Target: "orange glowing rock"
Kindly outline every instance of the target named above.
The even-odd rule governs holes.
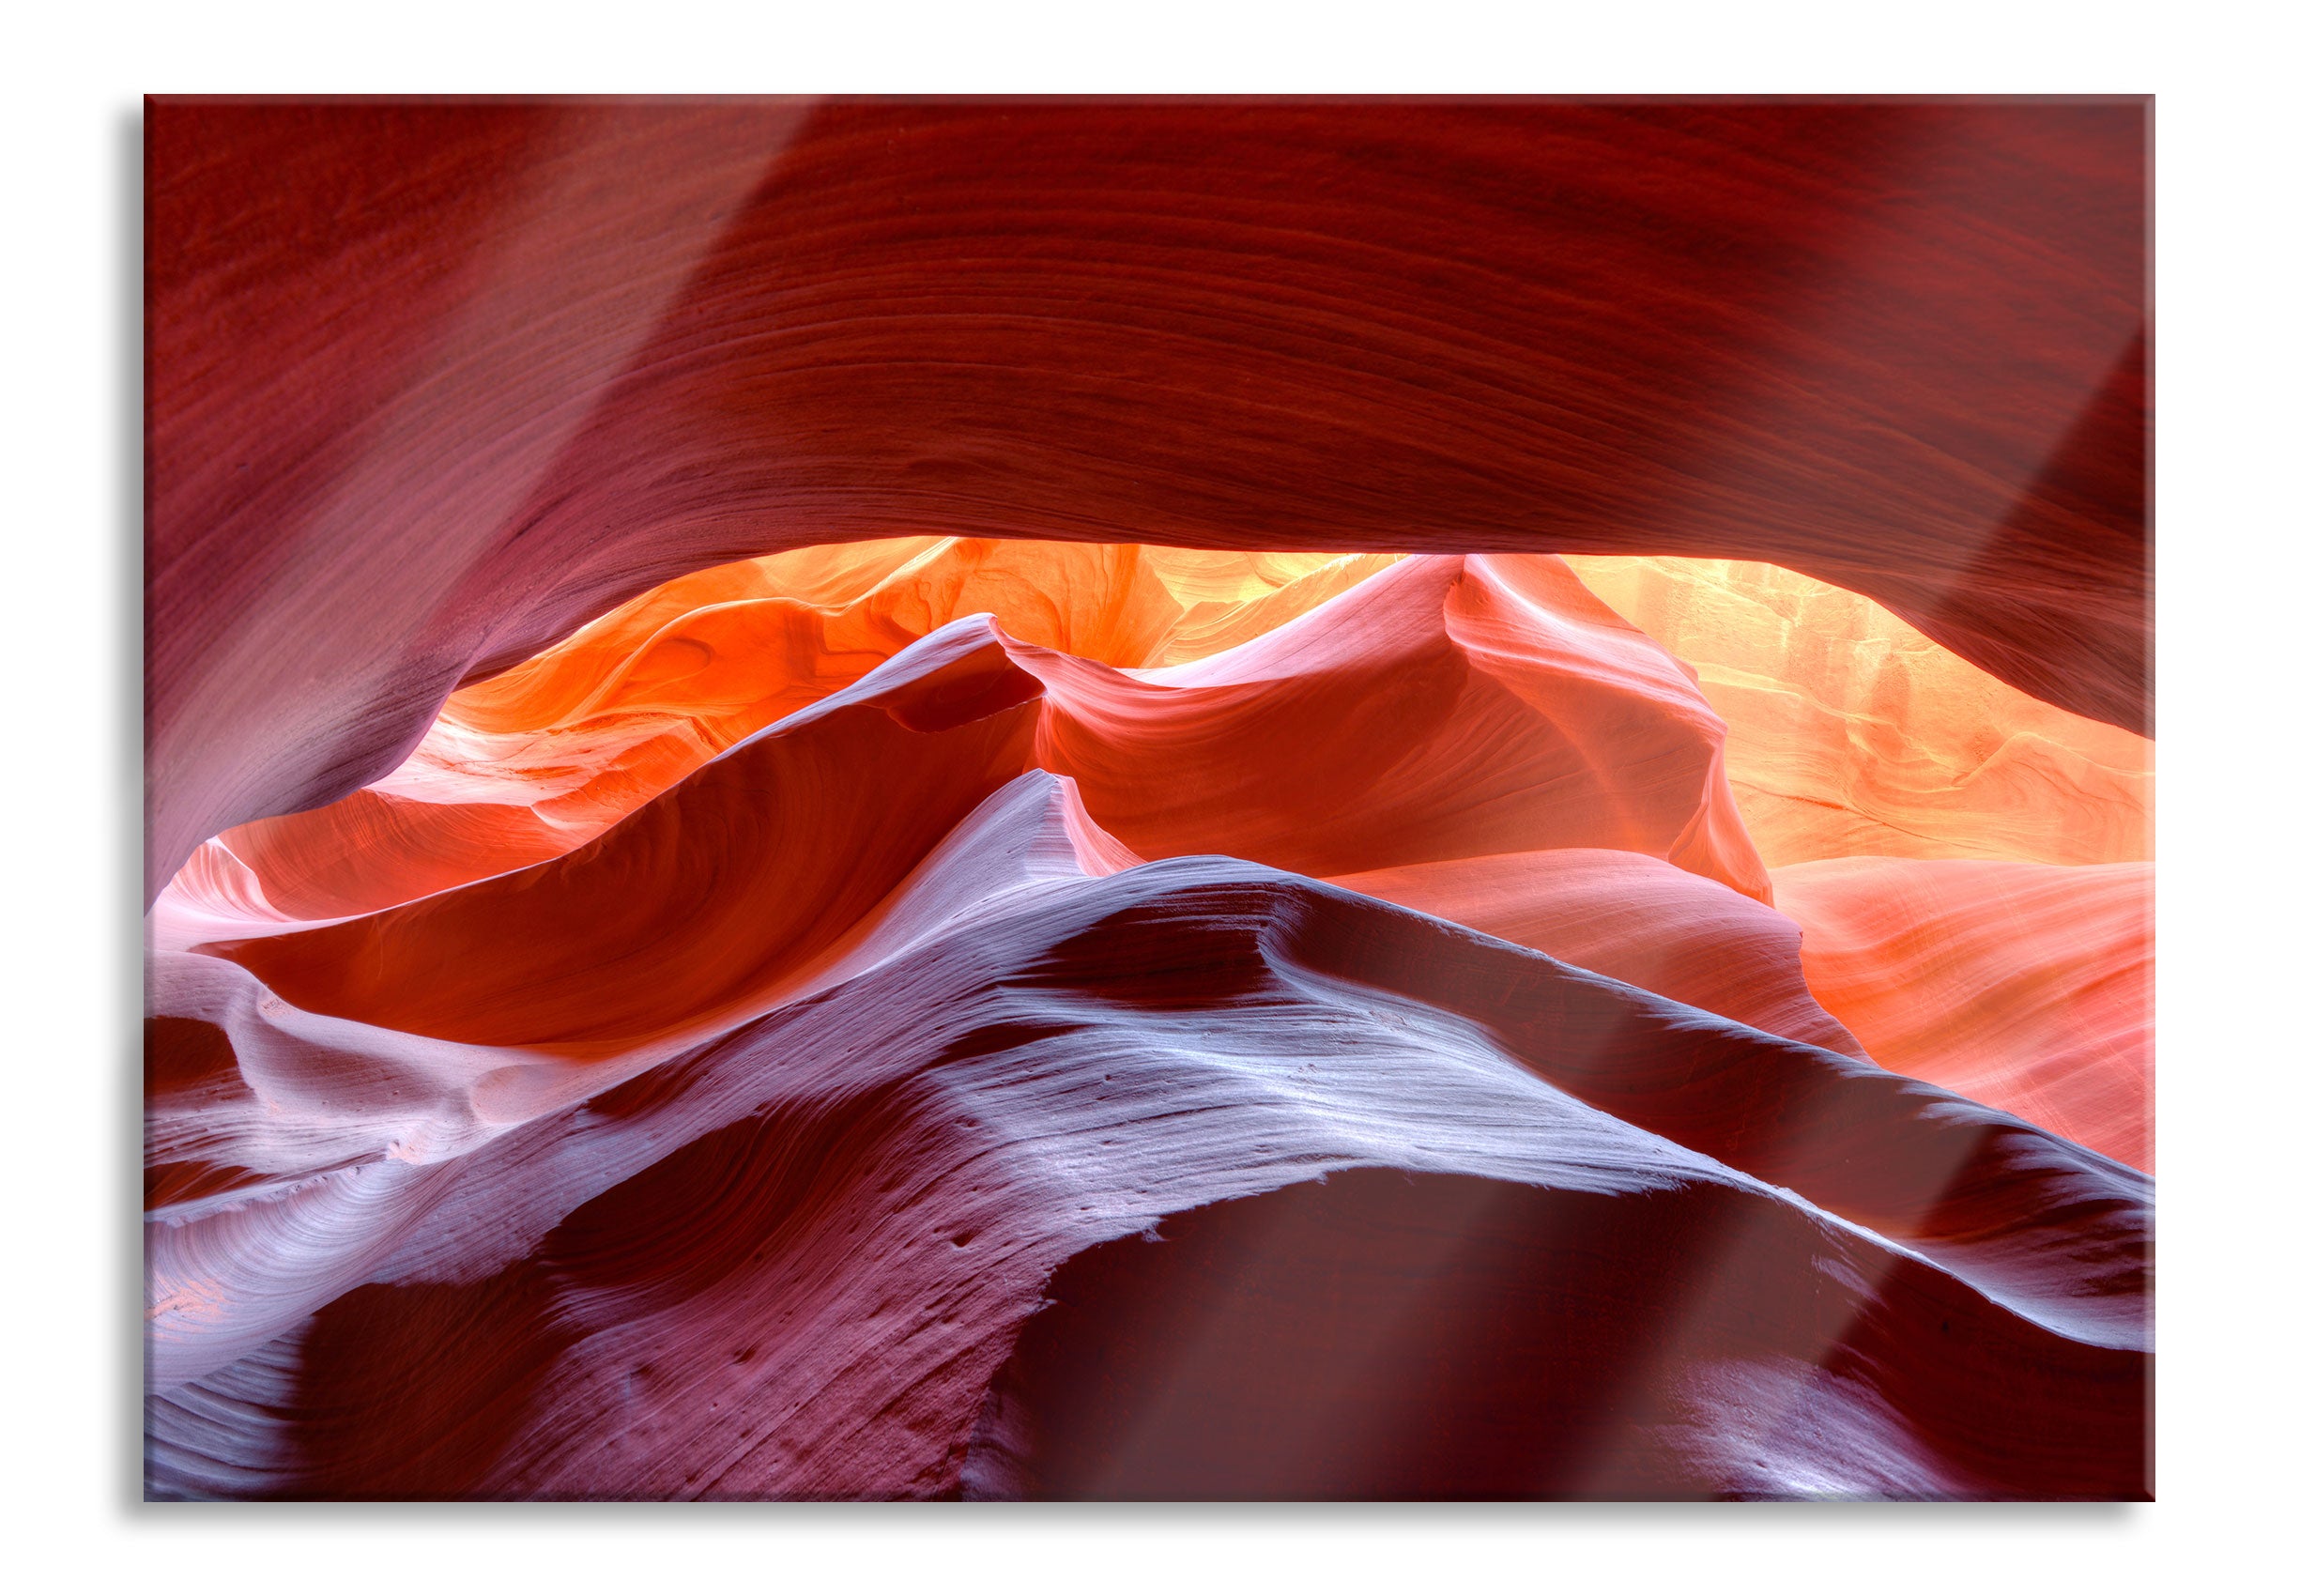
[[[195,882],[241,868],[258,886],[255,916],[304,921],[367,913],[569,852],[742,739],[852,683],[928,633],[968,613],[992,613],[1009,637],[1119,667],[1196,661],[1283,623],[1394,562],[1390,555],[1256,554],[1111,545],[912,538],[805,549],[695,572],[619,607],[533,659],[453,695],[421,744],[398,771],[330,806],[236,826],[200,850],[176,899]]]
[[[1646,855],[1597,850],[1559,849],[1416,865],[1335,877],[1333,884],[1457,923],[1769,1033],[1865,1058],[1861,1043],[1808,990],[1799,959],[1799,927],[1787,917],[1720,884]]]
[[[1095,819],[1145,859],[1219,852],[1316,876],[1540,848],[1608,848],[1651,854],[1764,900],[1765,870],[1735,814],[1718,752],[1725,730],[1674,660],[1593,599],[1559,560],[1546,556],[1418,557],[1390,566],[1288,626],[1193,664],[1128,673],[1045,651],[1018,650],[1017,660],[1046,682],[1050,712],[1040,731],[1040,762],[1075,779]]]
[[[228,105],[160,100],[147,114],[146,1489],[156,1496],[388,1498],[2143,1496],[2153,1490],[2150,606],[2145,104],[1801,101],[778,101]]]
[[[795,989],[977,803],[1034,766],[1069,778],[1093,821],[1134,859],[1220,852],[1324,876],[1542,846],[1645,852],[1761,899],[1766,876],[1734,813],[1719,762],[1723,729],[1669,657],[1596,602],[1554,557],[1402,560],[1254,643],[1189,665],[1133,672],[1017,640],[982,614],[941,627],[866,679],[735,744],[569,853],[367,913],[296,913],[263,876],[264,860],[206,851],[163,900],[163,944],[233,957],[298,1006],[443,1039],[599,1054],[703,1025]]]
[[[1263,548],[1724,553],[1786,563],[1880,597],[1941,642],[2031,692],[2139,729],[2149,720],[2147,119],[2138,104],[1288,100],[1223,102],[897,100],[229,105],[158,100],[147,111],[148,754],[153,892],[201,840],[238,823],[330,803],[395,769],[459,683],[514,665],[608,608],[688,570],[787,548],[901,532]]]
[[[1872,600],[1780,567],[1745,561],[1631,557],[1568,557],[1568,562],[1600,598],[1697,671],[1704,695],[1727,723],[1726,767],[1743,818],[1770,866],[1860,853],[1917,858],[2002,858],[2075,865],[2131,862],[2153,856],[2153,742],[2026,696],[1928,639]]]
[[[2153,1170],[2153,865],[2056,867],[2015,862],[1855,857],[1792,866],[1774,873],[1778,905],[1803,928],[1802,963],[1812,992],[1885,1066],[2006,1111],[2139,1169]]]
[[[898,1476],[971,1496],[1230,1490],[1228,1466],[1302,1492],[1766,1490],[1782,1460],[1849,1489],[1925,1494],[2126,1491],[2145,1327],[2146,1176],[2076,1147],[2146,1161],[2146,867],[1852,858],[1782,870],[1781,905],[1727,785],[1728,731],[1686,668],[1548,556],[1266,557],[899,540],[744,561],[667,583],[512,672],[465,690],[399,773],[327,809],[242,826],[199,849],[157,904],[146,1168],[156,1479],[184,1494],[673,1495],[733,1415],[830,1390],[827,1423],[911,1396],[912,1428],[796,1454],[750,1448],[713,1495],[874,1495]],[[1241,1346],[1118,1476],[1099,1390],[1166,1378],[1142,1327],[1170,1310],[1252,1323],[1323,1346],[1328,1298],[1395,1318],[1399,1271],[1418,1271],[1409,1367],[1442,1373],[1468,1344],[1512,1369],[1602,1321],[1568,1384],[1607,1389],[1690,1236],[1730,1233],[1729,1290],[1670,1326],[1686,1370],[1645,1395],[1670,1422],[1619,1431],[1600,1464],[1526,1474],[1521,1429],[1550,1410],[1551,1374],[1425,1398],[1508,1411],[1490,1445],[1338,1455],[1339,1477],[1204,1438],[1234,1413],[1265,1436],[1325,1404],[1343,1367],[1307,1352],[1264,1373]],[[1930,1431],[1988,1389],[2016,1402],[2015,1442],[1844,1458],[1738,1435],[1756,1409],[1838,1435],[1863,1412]],[[1875,1387],[1750,1382],[1746,1351],[1811,1369],[1847,1336],[1882,1360]],[[600,1460],[557,1438],[626,1424],[636,1379],[664,1437]],[[397,1395],[442,1333],[471,1343],[449,1391],[412,1407]],[[2010,1363],[1937,1365],[1940,1335],[2027,1338]],[[272,1454],[206,1414],[279,1412],[294,1444]],[[1581,1331],[1541,1316],[1563,1270]],[[1886,1295],[1830,1295],[1848,1269]],[[956,1358],[928,1347],[962,1320]],[[1133,1240],[1157,1219],[1171,1252]]]
[[[507,676],[460,693],[408,762],[384,781],[327,808],[239,826],[202,848],[158,907],[169,945],[378,911],[571,853],[744,740],[856,682],[928,630],[993,604],[1003,645],[1047,694],[1031,759],[1077,781],[1096,819],[1144,858],[1222,852],[1318,875],[1542,846],[1622,848],[1670,859],[1762,898],[1765,873],[1734,815],[1716,754],[1724,730],[1675,662],[1599,604],[1554,557],[1263,557],[1041,545],[922,545],[914,541],[773,558],[698,574],[636,601]],[[1210,643],[1244,634],[1262,640],[1201,656]],[[1066,638],[1107,658],[1061,652]]]

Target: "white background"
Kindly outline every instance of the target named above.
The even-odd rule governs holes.
[[[2290,1588],[2294,1352],[2293,901],[2294,295],[2293,39],[2268,5],[1778,4],[1505,6],[1173,4],[722,6],[644,0],[513,8],[460,0],[338,8],[183,2],[13,10],[6,30],[5,326],[0,778],[10,821],[0,860],[5,1083],[0,1490],[15,1589],[268,1590],[777,1588],[1039,1589],[1698,1588],[1868,1591]],[[2113,1509],[1822,1507],[1192,1510],[147,1508],[137,1504],[137,1063],[140,771],[138,272],[130,158],[143,92],[705,91],[2104,92],[2157,94],[2161,1332],[2158,1504]]]

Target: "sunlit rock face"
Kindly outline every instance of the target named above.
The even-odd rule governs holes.
[[[2153,882],[2135,112],[2103,107],[737,104],[153,112],[152,900],[146,1045],[146,1491],[159,1497],[424,1498],[2137,1497],[2153,1492]]]
[[[1874,1058],[1889,1067],[2000,1107],[2141,1169],[2152,1169],[2154,868],[2146,864],[2059,867],[1997,861],[1846,858],[1795,866],[1774,876],[1780,906],[1804,928],[1802,965],[1815,997],[1858,1031]]]
[[[913,532],[1222,547],[1727,555],[1778,562],[1870,595],[1993,674],[2076,712],[2145,731],[2148,712],[2146,113],[2134,103],[831,100],[387,105],[154,102],[146,128],[149,890],[218,831],[340,798],[395,769],[458,683],[512,666],[615,605],[687,571],[781,549]]]
[[[420,1496],[2128,1495],[2143,1490],[2147,1312],[2148,867],[1852,856],[1767,870],[1735,807],[1726,729],[1679,663],[1550,558],[1277,557],[910,540],[787,555],[695,574],[622,606],[523,667],[460,693],[401,772],[348,801],[222,836],[198,851],[155,908],[149,1089],[151,1483],[160,1494]],[[404,1389],[453,1350],[454,1371],[418,1404]],[[1464,1358],[1520,1372],[1464,1385]]]
[[[1728,722],[1726,765],[1740,813],[1771,866],[1862,853],[1913,858],[1987,858],[2074,865],[2139,862],[2153,858],[2153,742],[2032,698],[1934,643],[1874,602],[1791,571],[1744,561],[1571,557],[1569,565],[1605,602],[1695,670],[1705,696]]]
[[[620,606],[533,659],[454,694],[405,765],[335,806],[237,826],[202,848],[174,896],[268,917],[323,918],[377,909],[570,852],[752,733],[855,682],[935,629],[968,614],[995,613],[1003,637],[1122,668],[1188,661],[1280,625],[1395,561],[1397,556],[1261,555],[1118,545],[1002,544],[979,540],[897,539],[803,550],[696,572]]]

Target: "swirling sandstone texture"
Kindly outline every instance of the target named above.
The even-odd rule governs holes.
[[[1728,723],[1724,762],[1738,808],[1773,874],[1778,906],[1802,928],[1802,964],[1813,995],[1854,1030],[1877,1061],[2016,1113],[2145,1170],[2153,1167],[2153,743],[2032,699],[1938,647],[1868,600],[1783,569],[1745,562],[1572,557],[1566,561],[1598,594],[1696,671],[1702,693]]]
[[[1814,996],[1857,1031],[1878,1063],[2005,1109],[2143,1170],[2152,1169],[2154,868],[2146,864],[2065,867],[1982,860],[1915,860],[1853,857],[1792,866],[1774,876],[1781,907],[1803,928],[1802,965]]]
[[[2139,108],[2129,103],[978,102],[156,106],[151,114],[151,859],[146,1051],[146,1493],[166,1498],[2145,1497],[2153,1376],[2149,785]]]
[[[1916,858],[1992,858],[2073,865],[2124,863],[2152,859],[2154,749],[2151,740],[2039,702],[1949,652],[1872,602],[1788,570],[1748,562],[1653,558],[1572,558],[1568,562],[1593,591],[1696,672],[1703,694],[1727,722],[1726,767],[1739,807],[1768,863],[1778,866],[1861,853]]]
[[[717,1033],[610,1054],[423,1035],[305,1009],[232,959],[161,954],[156,972],[155,1158],[150,1473],[162,1493],[287,1496],[1710,1495],[2126,1496],[2144,1490],[2149,1179],[1993,1109],[1412,912],[1237,860],[1189,858],[1121,868],[1064,779],[1036,772],[994,790],[840,948],[718,1007]],[[1172,1253],[1138,1242],[1170,1219]]]
[[[2148,729],[2146,106],[2140,101],[780,101],[348,104],[157,100],[147,115],[147,760],[153,893],[207,836],[343,797],[397,767],[458,683],[509,667],[614,605],[683,572],[775,549],[902,532],[1273,548],[1688,553],[1771,560],[1874,596],[1940,642],[2033,696],[2136,730]]]

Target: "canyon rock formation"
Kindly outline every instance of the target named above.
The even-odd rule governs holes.
[[[2142,110],[2129,102],[983,101],[152,106],[145,1481],[154,1497],[342,1499],[2146,1497],[2153,1488],[2153,756],[2149,714]]]
[[[336,105],[155,100],[147,123],[148,779],[154,893],[201,840],[232,825],[337,800],[399,765],[457,683],[510,667],[617,603],[687,571],[788,547],[912,533],[1259,548],[1683,554],[1769,560],[1873,596],[1948,647],[2032,696],[2138,731],[2148,729],[2146,114],[2137,102],[1137,101],[865,100]]]

